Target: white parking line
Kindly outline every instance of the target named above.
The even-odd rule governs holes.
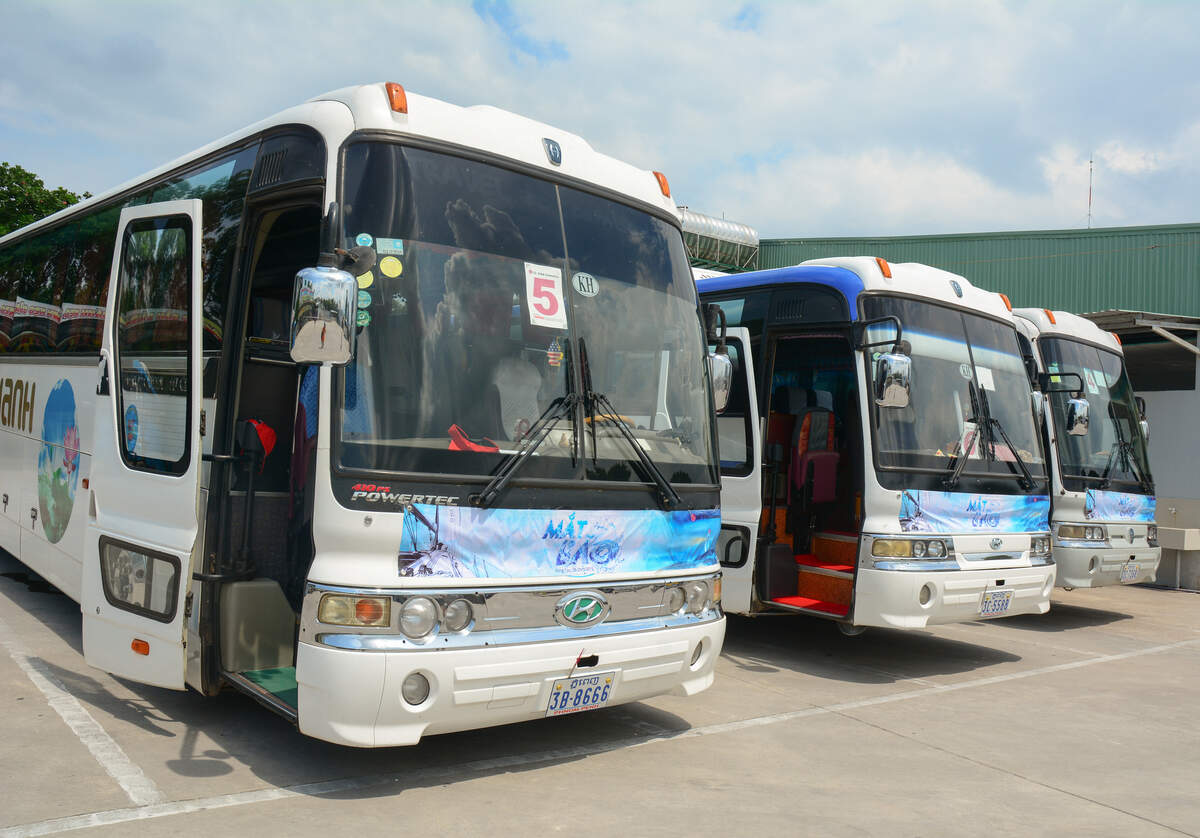
[[[1076,669],[1199,645],[1199,638],[1044,667],[894,693],[876,697],[703,726],[680,731],[665,730],[584,746],[554,749],[482,760],[422,771],[421,785],[453,780],[467,775],[519,768],[541,763],[580,758],[667,741],[715,735],[753,727],[767,726],[797,719],[840,713],[850,710],[908,700]],[[411,772],[377,775],[253,791],[86,814],[0,829],[0,838],[29,838],[81,829],[298,797],[341,793],[412,781]]]
[[[17,640],[5,621],[0,616],[0,643],[17,665],[45,697],[48,703],[88,749],[107,773],[114,778],[135,805],[142,806],[159,803],[166,798],[158,788],[126,754],[57,678],[37,666],[37,659],[30,656]]]

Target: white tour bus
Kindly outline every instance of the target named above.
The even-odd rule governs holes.
[[[1024,308],[1014,310],[1032,376],[1044,393],[1050,409],[1043,411],[1051,478],[1053,549],[1059,587],[1069,588],[1152,581],[1160,559],[1155,520],[1156,504],[1147,451],[1147,429],[1143,402],[1134,395],[1118,338],[1086,319],[1067,312]]]
[[[421,736],[586,710],[666,693],[691,694],[710,686],[724,631],[715,547],[721,522],[712,389],[729,383],[726,359],[704,362],[706,338],[677,215],[665,177],[602,156],[577,136],[491,107],[458,108],[388,83],[342,89],[273,116],[136,180],[0,239],[0,546],[81,603],[87,662],[133,681],[212,694],[227,684],[250,694],[315,737],[363,747],[415,743]]]
[[[890,264],[880,258],[852,257],[815,260],[796,267],[698,279],[701,300],[721,307],[729,326],[726,348],[735,370],[727,409],[717,418],[723,483],[721,555],[725,612],[749,613],[795,611],[833,619],[851,635],[866,626],[907,628],[1005,615],[1047,612],[1055,575],[1049,545],[1049,504],[1045,458],[1031,408],[1032,395],[1007,299],[974,287],[960,276],[918,264]]]

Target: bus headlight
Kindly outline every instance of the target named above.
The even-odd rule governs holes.
[[[1159,546],[1158,541],[1158,532],[1156,524],[1149,524],[1147,530],[1147,544],[1150,546],[1155,547]]]
[[[686,609],[689,613],[698,614],[704,609],[709,600],[709,587],[707,582],[698,580],[684,584],[686,599]]]
[[[1040,557],[1044,558],[1049,556],[1051,551],[1050,539],[1049,536],[1040,535],[1036,535],[1031,538],[1031,545],[1030,550],[1031,556]]]
[[[665,606],[667,613],[673,614],[681,611],[686,604],[687,596],[683,586],[675,586],[668,589],[666,593]]]
[[[387,597],[371,596],[359,596],[336,594],[327,594],[322,597],[318,609],[318,620],[323,623],[335,625],[379,627],[390,625],[390,615],[391,599]]]
[[[872,544],[871,556],[881,558],[908,558],[922,560],[943,559],[949,552],[945,539],[875,539]]]
[[[455,633],[462,632],[470,626],[473,618],[473,610],[471,605],[466,599],[455,599],[445,607],[443,615],[443,626],[449,632]]]
[[[1062,542],[1077,541],[1082,541],[1103,543],[1107,541],[1107,535],[1104,527],[1081,524],[1059,524],[1056,533],[1058,541]]]
[[[400,619],[400,628],[403,634],[412,639],[422,638],[430,634],[436,625],[438,616],[436,604],[430,598],[418,596],[407,600],[401,608]]]

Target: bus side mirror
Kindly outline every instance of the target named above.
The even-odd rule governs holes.
[[[1146,402],[1144,398],[1140,396],[1135,396],[1134,398],[1140,420],[1146,420]]]
[[[1035,390],[1031,392],[1031,403],[1033,412],[1035,419],[1039,426],[1044,420],[1045,398],[1043,393]]]
[[[1077,436],[1083,436],[1088,433],[1089,421],[1089,402],[1083,398],[1070,398],[1066,404],[1066,431],[1068,435]]]
[[[310,363],[344,365],[350,361],[352,354],[352,339],[356,316],[357,282],[351,274],[337,268],[323,266],[303,269],[296,274],[292,305],[292,321],[290,333],[290,350],[293,361],[304,364]]]
[[[733,374],[733,365],[725,347],[721,346],[714,352],[707,355],[713,394],[715,412],[719,414],[725,411],[727,407],[732,386]]]
[[[1148,442],[1149,438],[1149,428],[1148,421],[1144,418],[1139,421],[1140,429],[1144,440]]]
[[[875,405],[886,408],[903,408],[909,406],[911,393],[910,379],[911,375],[911,357],[893,350],[880,356],[875,370],[874,395]]]

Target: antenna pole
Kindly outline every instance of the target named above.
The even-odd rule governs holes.
[[[1089,178],[1088,201],[1088,221],[1087,225],[1089,230],[1092,226],[1092,214],[1093,192],[1093,161],[1090,154],[1089,165]]]

